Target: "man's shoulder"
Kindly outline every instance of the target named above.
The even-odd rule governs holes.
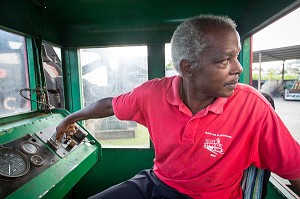
[[[250,97],[251,96],[257,96],[257,97],[261,98],[261,94],[258,90],[251,86],[246,84],[240,83],[239,83],[235,91],[238,91],[234,94]]]
[[[152,89],[167,88],[171,85],[172,85],[173,80],[178,77],[176,76],[171,76],[173,77],[169,77],[157,78],[149,80],[142,84],[141,87],[145,89],[151,88]]]
[[[245,92],[253,93],[260,92],[258,90],[251,86],[246,84],[240,83],[238,83],[237,88],[239,90],[241,90]]]
[[[259,103],[270,104],[270,101],[265,97],[263,96],[266,95],[266,94],[259,91],[255,88],[249,85],[244,84],[240,83],[239,83],[234,94],[236,98],[237,99],[243,101],[240,99],[246,99],[244,100],[248,102],[252,101],[254,103]]]
[[[173,76],[169,77],[157,78],[155,78],[151,80],[146,81],[149,83],[158,84],[164,83],[171,82],[176,78],[178,78],[178,76]]]

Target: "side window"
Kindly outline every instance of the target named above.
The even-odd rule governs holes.
[[[148,80],[147,46],[133,46],[129,47],[116,47],[102,48],[80,49],[80,54],[82,77],[84,101],[84,106],[103,98],[108,97],[113,97],[126,92],[130,91],[137,86]],[[114,116],[102,119],[89,120],[85,122],[85,127],[99,140],[103,147],[150,147],[150,141],[147,129],[145,127],[134,122],[124,121],[120,121]]]
[[[172,44],[168,43],[166,44],[165,45],[165,73],[166,75],[164,76],[169,77],[174,75],[178,75],[178,73],[174,67],[173,62],[172,64],[171,51],[171,45]]]
[[[25,39],[24,37],[1,30],[0,31],[0,117],[19,113],[31,110],[30,102],[22,97],[19,93],[20,89],[29,87],[29,81],[27,59],[26,54],[26,50]]]

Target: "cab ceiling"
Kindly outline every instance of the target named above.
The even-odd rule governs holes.
[[[269,20],[271,21],[300,4],[299,0],[298,1],[288,0],[242,0],[244,1],[236,0],[189,0],[185,1],[179,0],[166,0],[162,1],[156,0],[74,0],[70,1],[64,0],[45,0],[40,3],[45,9],[48,16],[54,18],[54,20],[62,24],[73,25],[79,24],[84,25],[98,25],[104,28],[99,28],[98,32],[105,31],[115,31],[109,29],[109,27],[118,31],[117,27],[124,28],[152,28],[177,24],[187,18],[204,13],[212,13],[222,15],[227,15],[237,21],[241,26],[245,28],[244,33],[250,32],[258,26]],[[33,1],[40,2],[35,0]]]
[[[238,25],[238,30],[243,37],[249,36],[284,15],[299,7],[300,0],[242,0],[187,0],[185,1],[179,0],[80,0],[3,0],[1,4],[0,11],[4,17],[0,17],[0,25],[28,34],[42,33],[45,39],[59,44],[63,46],[86,46],[109,43],[124,41],[135,43],[152,43],[164,41],[169,41],[172,33],[178,24],[187,18],[198,15],[202,13],[209,13],[221,15],[227,15],[236,21]]]

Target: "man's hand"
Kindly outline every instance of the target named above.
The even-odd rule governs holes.
[[[56,140],[60,141],[62,138],[63,134],[69,131],[74,133],[76,132],[75,127],[75,122],[82,120],[101,118],[102,118],[114,115],[113,109],[112,106],[112,97],[108,97],[97,101],[76,112],[69,115],[60,122],[56,128]]]
[[[68,132],[70,133],[68,134],[72,134],[76,132],[75,127],[75,123],[68,124],[67,120],[65,119],[61,121],[56,128],[56,140],[60,141],[65,133]]]

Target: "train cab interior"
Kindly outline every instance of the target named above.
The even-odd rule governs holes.
[[[77,122],[76,133],[64,138],[61,144],[57,144],[54,139],[57,124],[68,115],[103,97],[112,97],[130,90],[149,79],[165,77],[176,73],[170,60],[170,42],[174,29],[185,19],[204,13],[227,15],[237,23],[237,29],[240,34],[242,47],[239,60],[244,70],[240,77],[240,82],[251,85],[252,43],[252,35],[294,10],[300,7],[300,0],[245,0],[241,1],[237,0],[193,0],[183,1],[115,0],[111,1],[83,0],[2,0],[0,8],[0,149],[0,198],[59,198],[72,199],[86,198],[116,184],[128,179],[140,171],[153,166],[154,152],[146,127],[133,122],[119,121],[114,117]],[[299,198],[289,185],[272,174],[267,184],[267,198]]]

